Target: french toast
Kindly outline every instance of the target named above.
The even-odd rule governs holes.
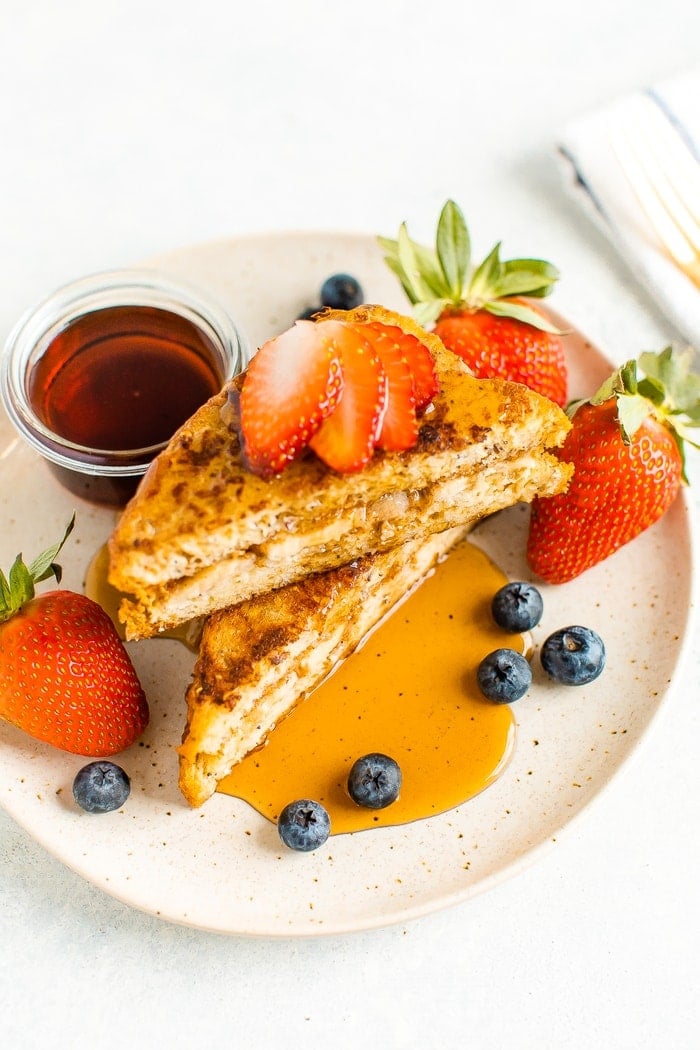
[[[441,557],[468,532],[467,527],[458,527],[422,540],[413,540],[381,553],[370,554],[351,563],[252,598],[236,606],[215,613],[205,620],[198,657],[187,693],[187,722],[179,755],[179,785],[184,796],[191,805],[200,806],[212,795],[221,779],[250,752],[262,744],[275,726],[331,672],[337,663],[350,655],[368,633],[426,576]]]
[[[119,613],[129,639],[147,637],[320,572],[335,569],[369,553],[381,551],[462,525],[520,501],[560,492],[566,485],[572,469],[549,452],[562,443],[570,425],[564,413],[552,402],[521,385],[496,379],[479,380],[434,336],[415,326],[434,357],[441,390],[421,417],[417,446],[402,452],[376,452],[366,467],[357,474],[337,474],[308,450],[278,475],[266,479],[247,470],[239,436],[238,403],[244,377],[237,377],[193,415],[152,464],[109,539],[110,583],[126,594]],[[395,324],[397,315],[375,308],[360,308],[351,314],[360,321],[364,309]]]

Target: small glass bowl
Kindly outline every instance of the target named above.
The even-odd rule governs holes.
[[[226,311],[202,292],[151,270],[124,270],[96,274],[64,286],[21,318],[8,338],[0,364],[0,389],[8,415],[21,436],[48,461],[49,467],[66,488],[89,501],[122,506],[130,497],[152,460],[197,407],[246,366],[250,355],[247,339]],[[181,419],[176,415],[182,401]],[[199,402],[195,391],[202,387]]]

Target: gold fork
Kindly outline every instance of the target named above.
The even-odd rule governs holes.
[[[666,253],[683,273],[700,289],[700,163],[679,133],[656,105],[651,102],[644,117],[617,136],[615,148],[620,165],[644,213]]]

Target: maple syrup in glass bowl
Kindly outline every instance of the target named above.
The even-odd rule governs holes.
[[[94,275],[65,286],[23,317],[9,336],[0,367],[1,390],[7,411],[18,432],[44,457],[62,484],[74,493],[93,502],[121,505],[129,499],[153,458],[194,411],[248,364],[247,340],[228,313],[206,295],[152,271],[127,270]]]

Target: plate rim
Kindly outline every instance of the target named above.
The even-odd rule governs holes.
[[[494,872],[485,876],[474,886],[394,911],[389,915],[379,912],[371,920],[366,918],[361,924],[344,922],[304,928],[280,929],[279,924],[267,929],[237,929],[205,924],[154,910],[95,880],[51,849],[28,823],[19,818],[0,798],[0,804],[31,837],[72,871],[126,905],[144,913],[184,926],[242,937],[307,937],[330,936],[400,924],[466,901],[491,889],[533,865],[556,844],[550,835]],[[691,582],[691,600],[671,679],[644,726],[639,738],[622,759],[613,765],[595,791],[576,811],[557,828],[556,841],[566,832],[604,796],[614,781],[647,743],[676,689],[691,647],[697,612],[698,576],[696,571],[698,539],[688,493],[685,489],[680,494],[682,514],[688,538]],[[264,241],[297,241],[312,238],[327,242],[352,241],[365,248],[376,243],[376,235],[354,231],[310,230],[261,231],[229,237],[216,238],[152,255],[139,266],[168,265],[169,261],[195,251],[220,250],[250,244],[258,246]],[[604,347],[590,341],[583,331],[578,331],[594,352],[611,364],[612,359]],[[553,314],[562,317],[555,308]]]

